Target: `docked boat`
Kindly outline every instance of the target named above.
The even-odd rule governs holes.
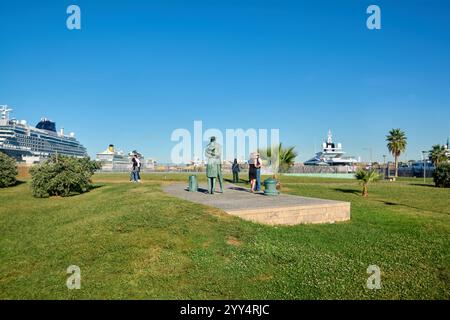
[[[13,110],[5,105],[0,105],[0,151],[14,158],[19,161],[32,162],[38,162],[56,153],[62,155],[78,157],[83,157],[87,156],[86,148],[76,139],[74,132],[67,135],[64,134],[64,128],[57,131],[55,123],[43,117],[40,122],[34,127],[30,125],[24,120],[10,119],[10,114]]]
[[[358,163],[358,160],[352,157],[345,156],[346,153],[343,150],[341,142],[336,144],[333,142],[331,130],[329,130],[327,139],[322,145],[323,149],[315,155],[315,157],[305,162],[304,161],[304,165],[341,166],[352,166]]]

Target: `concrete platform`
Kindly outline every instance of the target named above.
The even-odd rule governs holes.
[[[185,200],[217,208],[222,210],[229,214],[240,217],[243,219],[264,224],[273,225],[286,225],[331,223],[350,220],[350,202],[344,202],[312,198],[283,194],[276,196],[266,196],[261,193],[251,194],[249,189],[243,188],[230,184],[226,184],[224,194],[218,193],[211,195],[206,192],[206,186],[200,186],[199,192],[194,193],[188,192],[186,184],[172,184],[164,188],[164,191],[169,194]]]

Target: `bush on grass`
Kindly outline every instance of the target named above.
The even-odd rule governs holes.
[[[3,188],[15,185],[17,181],[16,178],[18,172],[16,164],[16,161],[12,158],[1,152],[0,153],[0,188]]]
[[[50,159],[30,169],[30,173],[32,178],[31,186],[34,197],[46,198],[52,196],[59,196],[66,197],[75,194],[80,194],[89,191],[92,187],[91,178],[95,171],[100,169],[100,164],[87,158],[78,158],[58,155],[54,155]]]
[[[450,187],[450,163],[440,163],[436,168],[433,174],[433,176],[434,182],[436,187],[441,187],[446,188]]]

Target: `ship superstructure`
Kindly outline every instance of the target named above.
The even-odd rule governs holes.
[[[13,110],[5,105],[0,105],[0,151],[20,161],[26,161],[33,158],[33,162],[38,162],[56,153],[63,155],[78,157],[83,157],[87,156],[86,149],[75,137],[74,132],[67,135],[64,134],[64,129],[56,130],[56,124],[48,119],[44,118],[34,127],[29,125],[23,120],[10,119],[10,114]]]
[[[97,153],[96,159],[102,166],[102,171],[119,172],[125,172],[130,171],[132,163],[132,158],[136,155],[141,162],[141,168],[145,168],[145,159],[143,155],[136,150],[132,151],[127,154],[120,150],[116,150],[115,146],[111,143],[106,150],[102,152]]]
[[[345,165],[354,165],[359,161],[351,157],[346,157],[342,147],[341,142],[336,144],[333,142],[331,130],[329,130],[327,140],[322,144],[323,150],[317,153],[314,158],[309,160],[304,163],[306,165],[324,165],[328,166]]]

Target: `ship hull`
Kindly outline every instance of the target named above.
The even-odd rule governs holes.
[[[87,154],[85,147],[78,142],[74,137],[70,137],[46,130],[37,129],[33,127],[18,124],[10,123],[0,125],[0,151],[14,158],[18,161],[26,161],[25,157],[31,157],[42,160],[56,154],[78,157],[85,157]]]
[[[23,150],[19,150],[1,147],[0,148],[0,152],[5,154],[12,158],[13,158],[17,161],[23,161],[24,157],[29,157],[34,155],[29,151]]]

